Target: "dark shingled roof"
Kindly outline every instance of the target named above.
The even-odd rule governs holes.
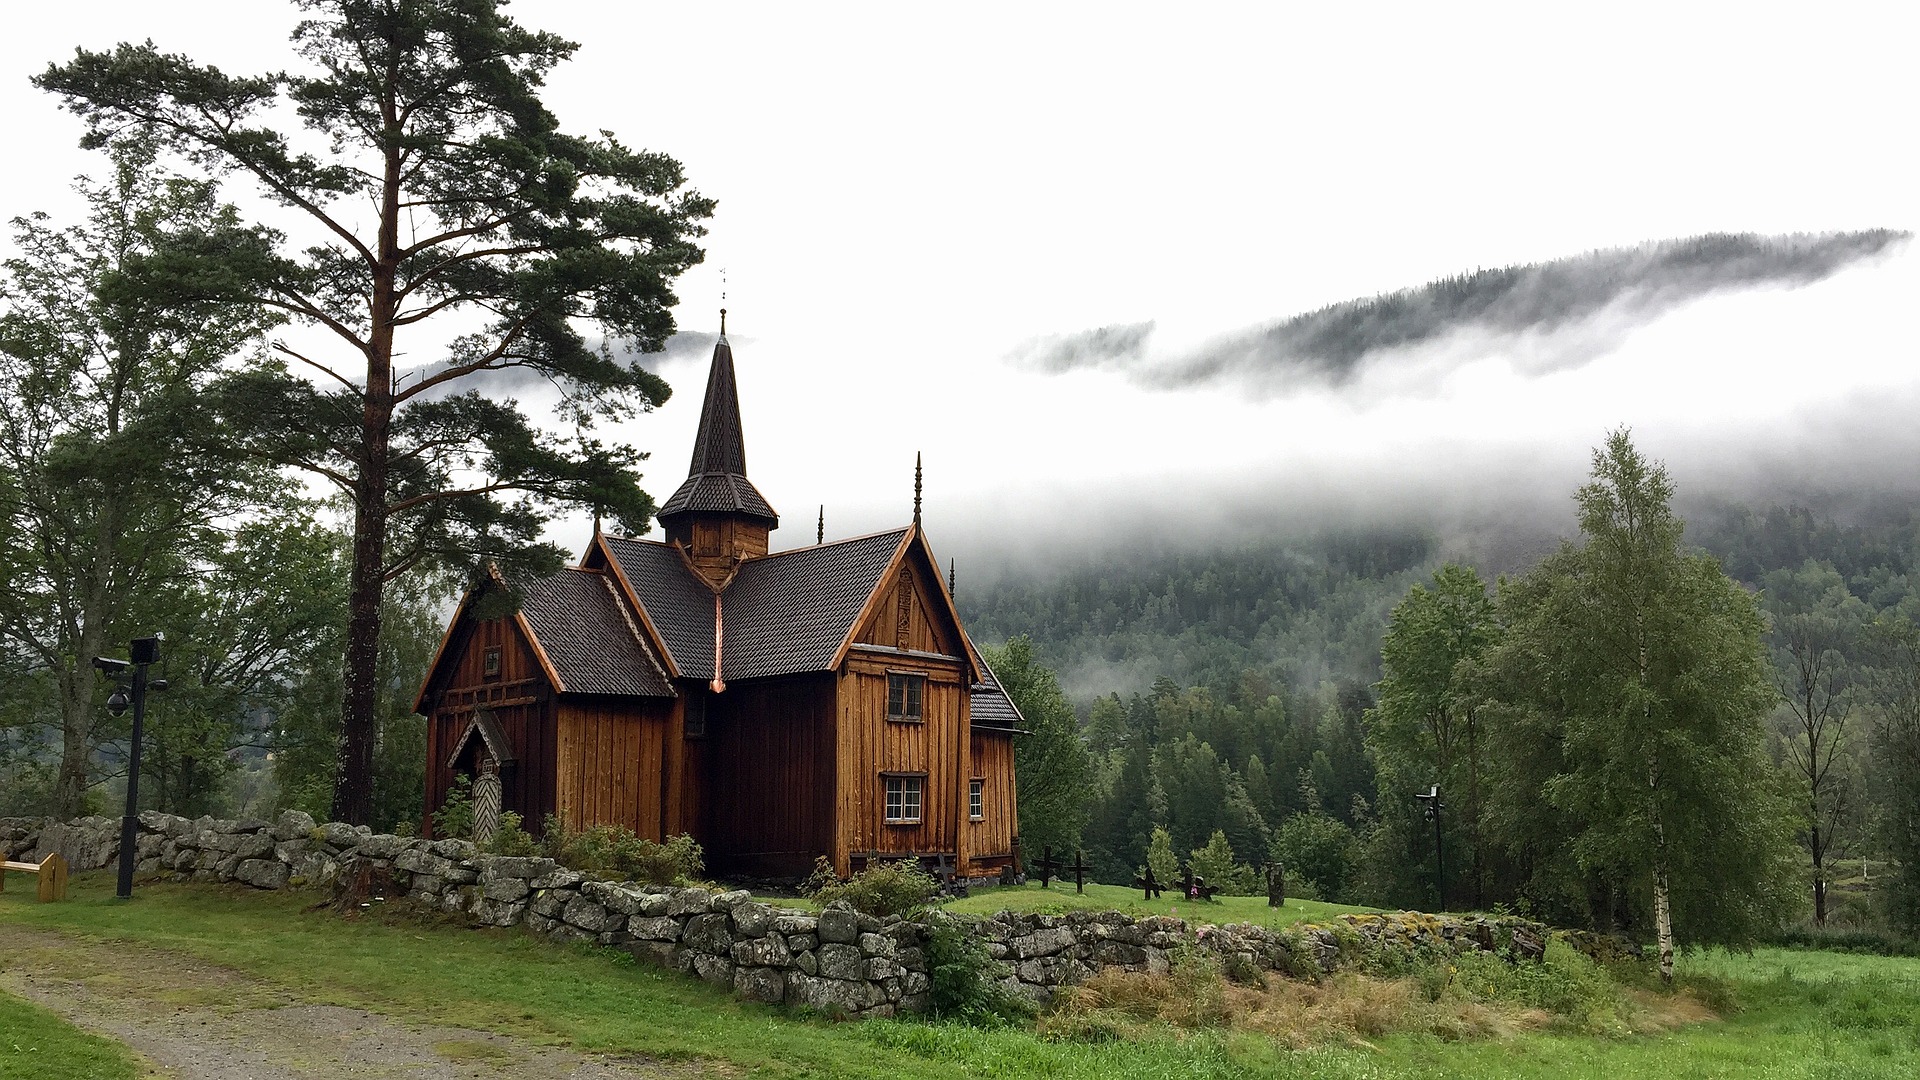
[[[778,516],[746,476],[744,442],[732,354],[724,334],[716,342],[701,416],[687,478],[656,515],[664,522],[677,515],[694,512],[741,513],[769,520],[777,525]]]
[[[522,615],[559,676],[566,692],[671,697],[676,694],[663,668],[645,644],[613,582],[601,571],[569,568],[549,577],[530,580],[520,584]]]
[[[903,529],[778,553],[744,563],[724,594],[723,678],[731,680],[830,670],[838,647],[846,639],[908,530]],[[713,677],[713,604],[711,591],[695,578],[677,551],[664,544],[609,537],[606,544],[630,582],[683,677],[709,679]]]
[[[791,550],[745,563],[723,596],[725,633],[722,675],[729,680],[830,670],[839,646],[847,637],[908,530],[904,528],[854,539]]]
[[[684,678],[712,679],[713,664],[713,599],[711,590],[689,570],[681,553],[664,543],[605,536],[606,547],[633,588],[648,618],[661,636],[673,662]]]
[[[980,680],[970,687],[971,723],[973,727],[1018,731],[1026,729],[1026,721],[999,684],[993,673],[982,658],[979,664]]]

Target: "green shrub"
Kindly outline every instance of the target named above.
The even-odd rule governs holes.
[[[1552,942],[1542,963],[1516,962],[1496,954],[1468,951],[1447,959],[1427,960],[1418,976],[1424,989],[1437,978],[1428,972],[1444,968],[1444,976],[1438,978],[1448,996],[1481,1002],[1503,1002],[1541,1009],[1584,1031],[1599,1034],[1625,1034],[1625,1004],[1619,986],[1605,969],[1563,942]],[[1428,1000],[1440,1000],[1439,995],[1431,995]]]
[[[983,942],[974,936],[962,920],[943,913],[933,913],[927,923],[929,935],[925,950],[931,983],[931,1011],[936,1018],[954,1020],[978,1026],[999,1026],[1031,1017],[1036,1010],[1027,998],[1006,988],[1000,980],[1004,975],[1004,965],[991,959]]]
[[[900,915],[923,905],[939,892],[939,882],[915,860],[910,858],[889,862],[875,862],[843,882],[835,882],[820,888],[812,895],[823,905],[843,900],[858,911],[875,916]]]
[[[1157,827],[1152,830],[1147,855],[1147,865],[1152,871],[1156,879],[1163,884],[1171,884],[1181,878],[1178,860],[1172,851],[1170,834],[1166,829]]]
[[[569,829],[557,816],[547,815],[539,848],[545,855],[574,870],[633,882],[664,885],[697,881],[704,872],[704,851],[687,833],[675,836],[662,843],[637,836],[632,830],[620,825],[595,825],[579,830]]]
[[[516,812],[506,811],[501,814],[499,822],[492,836],[481,848],[488,853],[513,857],[527,857],[539,855],[541,851],[541,843],[524,829],[522,816]]]
[[[1192,851],[1190,864],[1193,873],[1224,894],[1239,896],[1253,895],[1263,890],[1256,887],[1254,870],[1250,867],[1238,863],[1223,830],[1215,830],[1205,847]]]
[[[799,885],[799,890],[802,895],[811,897],[817,895],[821,889],[838,883],[840,879],[830,858],[824,855],[816,857],[812,873]]]
[[[1289,895],[1298,895],[1303,899],[1321,899],[1340,895],[1353,876],[1358,855],[1355,837],[1347,824],[1321,813],[1294,813],[1283,820],[1275,830],[1270,845],[1271,857],[1283,865],[1288,875]],[[1314,895],[1310,897],[1303,890],[1310,882]]]
[[[454,779],[441,808],[432,815],[436,837],[469,840],[473,834],[474,813],[471,792],[471,777],[459,773]]]

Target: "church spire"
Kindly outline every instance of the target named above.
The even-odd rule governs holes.
[[[778,526],[778,515],[747,477],[741,416],[731,347],[723,331],[715,342],[701,415],[686,480],[657,512],[668,543],[690,549],[695,563],[723,578],[736,560],[767,554],[767,533]]]

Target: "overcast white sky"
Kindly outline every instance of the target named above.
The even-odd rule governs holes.
[[[1106,371],[1043,376],[1006,360],[1026,341],[1110,324],[1155,321],[1158,347],[1174,349],[1331,303],[1471,270],[1712,231],[1814,232],[1918,225],[1916,7],[1909,4],[1122,5],[670,4],[546,1],[515,4],[518,19],[584,43],[547,96],[565,124],[678,156],[698,189],[719,200],[704,266],[680,285],[682,328],[712,330],[724,266],[753,478],[785,517],[778,546],[812,542],[815,507],[826,502],[830,537],[904,522],[915,450],[927,453],[929,529],[965,562],[1011,554],[993,539],[1187,519],[1259,523],[1377,509],[1410,498],[1467,508],[1507,494],[1475,476],[1564,497],[1607,427],[1628,422],[1681,480],[1812,482],[1819,469],[1880,462],[1894,482],[1910,476],[1920,378],[1913,318],[1920,259],[1909,247],[1810,287],[1717,295],[1610,337],[1600,360],[1551,376],[1525,374],[1538,339],[1467,338],[1380,365],[1347,389],[1255,398],[1228,385],[1155,392]],[[268,2],[10,4],[0,47],[0,105],[12,153],[0,181],[0,214],[73,210],[66,180],[95,164],[74,146],[80,127],[25,80],[75,47],[145,39],[237,73],[286,66],[294,9]],[[683,475],[705,364],[669,363],[676,399],[624,433],[656,455],[648,486],[663,500]],[[1859,454],[1866,432],[1903,432],[1890,453]]]

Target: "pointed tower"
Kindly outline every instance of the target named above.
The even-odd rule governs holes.
[[[746,476],[744,444],[732,354],[724,332],[725,318],[722,312],[722,331],[714,349],[703,408],[687,479],[657,513],[668,543],[684,549],[698,571],[714,586],[726,580],[741,561],[767,554],[770,531],[778,526],[778,516]]]

